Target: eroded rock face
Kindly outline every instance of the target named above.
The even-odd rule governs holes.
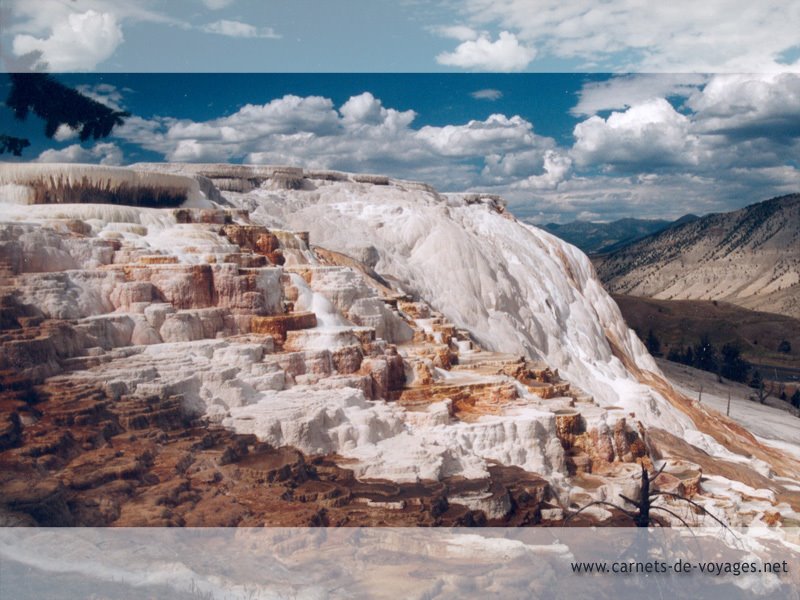
[[[559,521],[572,504],[636,493],[638,463],[651,464],[634,412],[606,405],[559,375],[558,369],[533,357],[489,351],[464,327],[378,271],[391,256],[381,244],[362,243],[354,256],[311,246],[314,234],[262,226],[247,209],[209,205],[202,208],[136,208],[106,205],[61,205],[57,212],[0,205],[0,263],[7,276],[0,294],[2,313],[0,340],[0,498],[8,521],[47,524],[147,525],[528,524]],[[307,191],[304,172],[220,168],[199,174],[224,179],[233,200],[244,190]],[[699,478],[674,471],[660,483],[688,494],[702,494]],[[323,176],[318,185],[371,185],[394,194],[391,181]],[[573,258],[560,257],[571,285],[592,287]],[[495,201],[472,200],[454,210],[501,212]],[[649,418],[664,409],[655,393],[643,400],[642,412]],[[612,369],[625,371],[621,361],[602,374],[613,389]],[[625,375],[627,398],[641,388]],[[425,187],[414,190],[427,198],[434,193]]]

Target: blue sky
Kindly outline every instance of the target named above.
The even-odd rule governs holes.
[[[79,143],[74,131],[60,130],[52,141],[43,136],[43,124],[34,117],[23,123],[14,122],[8,109],[0,109],[3,130],[33,140],[23,159],[56,162],[98,162],[121,165],[144,161],[225,162],[299,165],[314,168],[380,173],[431,183],[442,191],[488,191],[506,196],[514,212],[535,222],[581,219],[610,220],[623,217],[674,218],[686,214],[728,210],[799,189],[800,124],[800,78],[795,74],[718,75],[484,74],[59,74],[61,81],[106,104],[129,111],[133,115],[106,140]]]
[[[800,188],[800,53],[795,24],[800,20],[800,3],[711,0],[699,8],[682,0],[645,9],[635,0],[612,0],[600,3],[513,0],[248,2],[244,0],[200,0],[120,2],[115,0],[6,0],[0,37],[6,71],[33,65],[56,73],[60,80],[105,103],[131,111],[132,117],[108,139],[81,144],[68,129],[46,141],[34,119],[19,125],[0,107],[0,129],[32,138],[25,160],[125,164],[145,160],[274,163],[388,174],[428,182],[443,191],[487,191],[502,194],[516,213],[535,222],[581,219],[608,220],[624,217],[673,218],[686,214],[728,210]]]
[[[170,116],[201,121],[232,114],[247,104],[262,104],[289,94],[300,96],[324,96],[340,107],[352,96],[369,91],[387,106],[400,110],[416,111],[415,126],[443,126],[475,119],[484,120],[494,113],[518,115],[538,124],[535,132],[569,143],[578,118],[568,112],[575,104],[585,82],[608,80],[608,75],[563,73],[559,74],[391,74],[387,73],[367,74],[350,73],[340,74],[243,74],[235,73],[213,74],[125,74],[106,73],[102,74],[59,74],[58,80],[72,87],[95,89],[103,85],[112,86],[124,99],[125,108],[141,117]],[[34,151],[53,146],[50,141],[40,135]],[[31,131],[30,125],[20,124],[21,128]],[[3,85],[8,87],[8,79],[3,78]]]
[[[723,0],[652,2],[637,0],[410,0],[60,0],[4,0],[0,41],[8,61],[37,50],[52,71],[183,72],[400,72],[484,71],[499,72],[754,72],[800,70],[800,3],[783,0]]]

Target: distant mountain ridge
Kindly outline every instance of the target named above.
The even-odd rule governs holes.
[[[712,214],[664,229],[639,240],[594,257],[593,261],[601,279],[609,292],[661,299],[690,299],[723,300],[746,308],[800,317],[800,194],[791,194],[757,203],[729,213]]]
[[[588,254],[605,253],[620,248],[637,240],[683,222],[696,219],[696,215],[687,215],[675,221],[626,218],[608,223],[602,223],[578,220],[565,224],[549,223],[541,227],[567,242],[576,246]]]

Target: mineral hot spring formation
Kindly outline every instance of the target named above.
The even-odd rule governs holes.
[[[800,518],[800,464],[792,454],[761,443],[742,427],[678,393],[662,374],[601,286],[588,259],[576,248],[514,218],[499,197],[438,193],[428,185],[379,176],[240,165],[139,164],[127,168],[9,163],[0,165],[0,372],[0,522],[5,525],[224,526],[561,524],[568,515],[596,500],[621,504],[620,495],[638,497],[642,466],[663,469],[653,485],[691,500],[731,526],[796,524]],[[597,504],[570,523],[631,525],[622,512]],[[656,500],[691,524],[705,524],[706,516],[672,496]],[[682,525],[663,511],[663,525]]]

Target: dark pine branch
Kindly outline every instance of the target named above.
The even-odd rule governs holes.
[[[26,139],[11,136],[4,134],[0,134],[0,155],[7,152],[17,156],[21,156],[23,149],[30,145],[30,141]]]
[[[45,121],[45,136],[52,138],[61,124],[65,124],[78,131],[80,140],[97,139],[107,137],[111,132],[114,126],[122,124],[124,118],[130,116],[128,112],[116,110],[83,95],[77,91],[63,85],[46,73],[12,73],[10,75],[12,86],[5,104],[11,109],[18,120],[25,120],[31,112]]]

